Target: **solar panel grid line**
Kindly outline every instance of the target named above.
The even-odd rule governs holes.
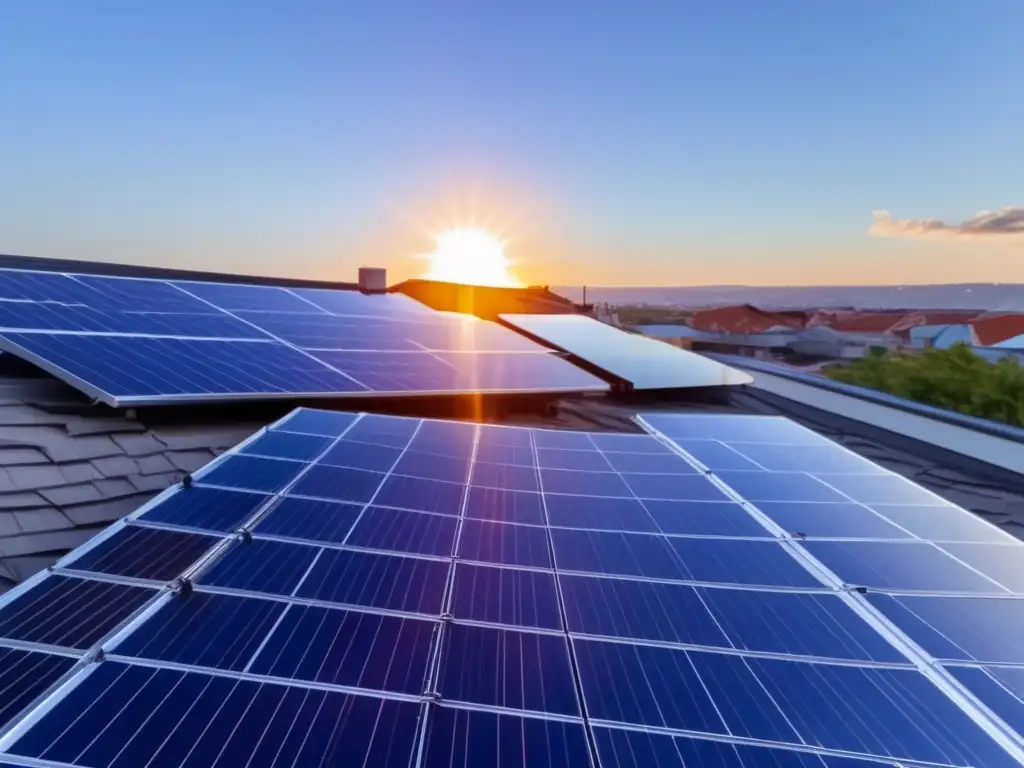
[[[25,360],[90,397],[94,403],[101,403],[112,404],[109,395],[100,388],[43,357],[32,352],[6,338],[3,334],[0,334],[0,352],[7,352]]]
[[[473,442],[467,469],[453,548],[449,562],[447,577],[441,601],[440,616],[441,620],[435,633],[423,683],[423,694],[429,700],[417,734],[415,765],[420,768],[424,758],[433,708],[442,695],[439,690],[440,678],[448,626],[453,613],[452,605],[456,570],[461,543],[461,534],[470,492],[470,482],[472,478],[480,438],[481,428],[478,424],[474,426]]]
[[[946,672],[925,650],[861,595],[851,589],[839,577],[816,558],[797,540],[791,539],[789,543],[802,561],[819,577],[836,588],[841,598],[859,615],[908,658],[917,670],[923,674],[990,736],[1019,761],[1024,763],[1024,742],[1020,742],[989,717],[976,704],[975,697],[951,675]],[[661,433],[638,414],[637,420],[643,427]],[[940,506],[949,506],[943,499]],[[773,526],[778,527],[774,521],[770,521]]]
[[[279,343],[296,351],[355,383],[365,391],[369,391],[371,389],[354,377],[300,348],[266,331],[255,324],[227,310],[223,310],[214,304],[175,284],[180,290],[202,302],[264,333]],[[289,397],[295,397],[294,393],[290,393]]]
[[[531,431],[529,435],[543,515],[545,524],[548,528],[547,536],[551,569],[554,575],[560,622],[562,627],[570,662],[577,705],[582,716],[591,762],[595,765],[600,765],[600,761],[597,744],[591,724],[580,671],[579,662],[569,629],[568,614],[559,575],[560,572],[554,544],[550,529],[550,518],[547,508],[543,483],[543,474],[540,469],[540,460],[535,432]]]
[[[440,695],[439,691],[434,690],[438,682],[442,657],[446,635],[445,629],[453,614],[452,604],[456,566],[459,559],[465,513],[470,491],[470,481],[473,475],[480,433],[480,425],[474,425],[473,441],[464,481],[461,502],[453,547],[450,556],[446,559],[449,565],[446,581],[441,602],[441,614],[442,620],[430,658],[424,682],[424,694],[436,693]],[[426,722],[424,723],[421,739],[425,738]],[[429,710],[425,721],[429,720]]]

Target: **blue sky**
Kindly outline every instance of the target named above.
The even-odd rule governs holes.
[[[447,221],[484,223],[506,232],[523,277],[534,282],[624,284],[925,282],[951,280],[1024,280],[1023,240],[1013,232],[978,235],[954,226],[984,211],[1024,204],[1024,4],[1016,0],[857,0],[563,1],[271,2],[267,0],[180,0],[176,2],[10,0],[0,13],[0,252],[347,279],[363,262],[390,266],[393,278],[412,276],[423,268],[412,255],[429,250],[429,232]],[[896,224],[867,232],[878,209],[890,210]],[[945,221],[946,229],[917,227],[924,218]]]

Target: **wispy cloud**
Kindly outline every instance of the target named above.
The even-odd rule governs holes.
[[[1024,238],[1024,206],[1009,206],[996,211],[983,211],[956,225],[933,219],[895,219],[888,211],[882,210],[873,212],[874,222],[868,231],[869,235],[884,237],[951,239],[982,238],[1001,241],[1011,238]]]

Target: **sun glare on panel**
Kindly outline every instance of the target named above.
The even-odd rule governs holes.
[[[446,229],[436,236],[434,251],[426,256],[430,261],[430,268],[425,279],[482,286],[507,287],[518,287],[522,285],[511,272],[512,263],[505,253],[505,243],[484,229],[468,227]]]

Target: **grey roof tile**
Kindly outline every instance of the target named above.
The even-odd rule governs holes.
[[[21,492],[17,493],[0,493],[0,510],[10,510],[36,507],[46,505],[46,500],[41,497],[38,493],[32,492]]]
[[[107,499],[134,495],[139,492],[134,485],[124,478],[113,478],[108,479],[93,481],[93,484],[103,497]]]
[[[0,512],[0,537],[12,536],[21,533],[21,526],[15,514]]]
[[[56,425],[62,427],[65,421],[65,417],[23,404],[15,404],[11,405],[0,405],[0,425],[7,426],[40,425]]]
[[[178,469],[187,472],[193,472],[204,466],[214,458],[214,452],[207,450],[195,450],[193,451],[174,451],[167,454],[169,461]]]
[[[110,437],[120,446],[124,453],[130,456],[140,456],[153,454],[166,450],[167,446],[147,432],[142,434],[115,434]]]
[[[67,481],[58,465],[51,464],[20,466],[9,469],[8,473],[15,490],[35,490],[65,485]]]
[[[78,462],[60,465],[60,469],[67,483],[73,483],[88,482],[94,480],[103,479],[103,475],[89,462]]]
[[[163,490],[173,484],[179,481],[181,477],[180,472],[151,475],[134,475],[126,478],[139,492],[151,492]]]
[[[69,508],[65,511],[66,516],[76,525],[90,525],[113,522],[135,511],[149,498],[149,494],[135,494],[137,495],[97,503],[80,505]]]
[[[24,581],[53,564],[53,557],[49,555],[30,555],[26,556],[8,558],[0,563],[0,568],[5,568],[7,573],[12,573],[15,581]]]
[[[164,454],[160,453],[151,456],[147,456],[137,459],[139,472],[144,475],[148,475],[175,471],[176,467]]]
[[[29,464],[44,463],[50,460],[40,449],[29,447],[8,447],[0,445],[0,466],[7,467],[23,464]]]
[[[115,456],[106,458],[96,459],[92,461],[93,465],[103,477],[110,478],[125,477],[139,472],[139,468],[136,460],[125,456]]]
[[[164,427],[153,430],[153,434],[161,440],[171,450],[208,449],[224,449],[232,447],[265,425],[261,424],[242,424],[232,427],[204,428],[194,427]]]
[[[33,533],[46,531],[59,530],[72,527],[73,523],[60,512],[54,509],[35,509],[35,510],[11,513],[17,520],[23,533]]]
[[[16,487],[7,469],[0,468],[0,493],[4,493],[16,490]]]
[[[82,527],[50,532],[23,534],[0,539],[0,556],[7,557],[39,554],[49,552],[62,552],[78,546],[92,537],[96,532],[95,528]]]
[[[83,484],[68,485],[60,487],[40,490],[40,494],[55,506],[62,507],[101,500],[103,497],[99,490],[90,483],[81,483]]]
[[[125,418],[99,418],[75,417],[67,420],[64,427],[70,436],[78,436],[98,434],[146,432],[145,426],[136,421]]]

